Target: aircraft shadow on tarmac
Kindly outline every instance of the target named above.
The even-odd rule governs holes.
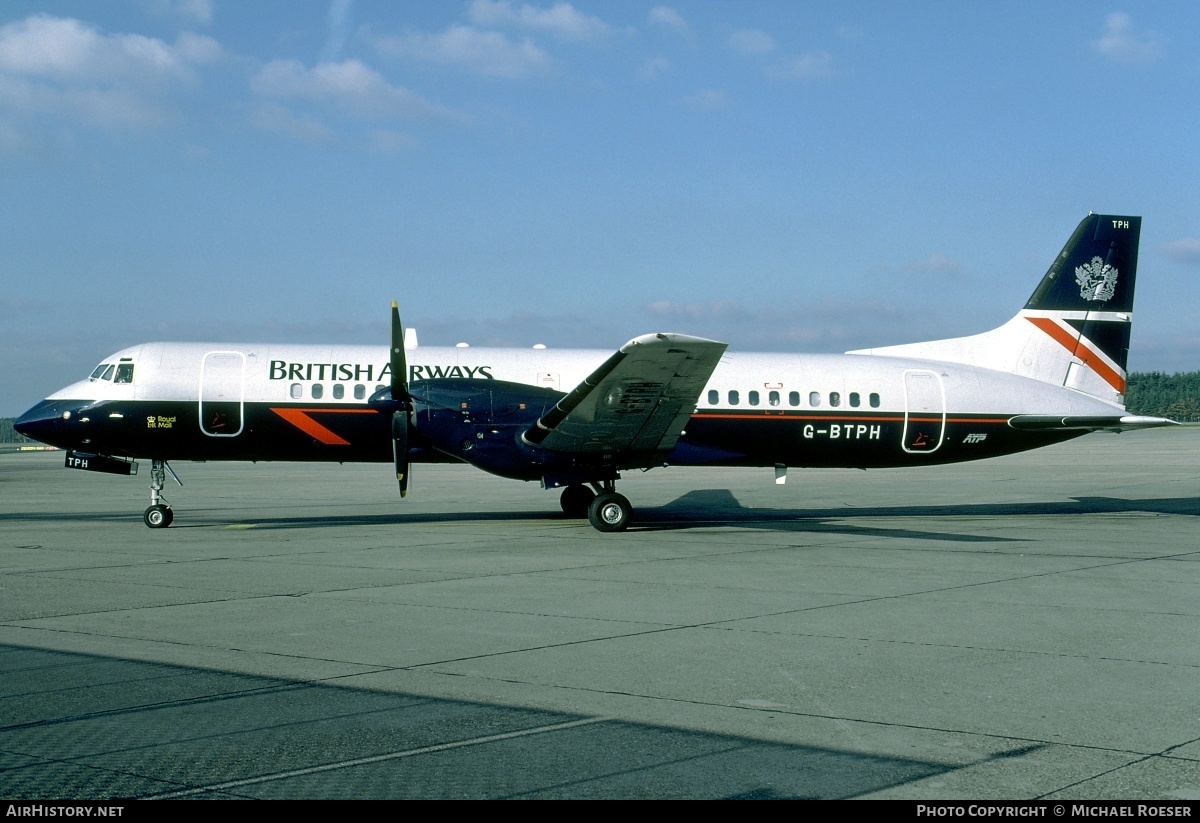
[[[606,718],[405,693],[381,691],[11,645],[0,645],[0,666],[10,674],[0,696],[7,707],[0,729],[0,748],[15,754],[0,770],[8,798],[522,798],[851,798],[1037,750],[1037,743],[956,764],[770,741]]]
[[[874,527],[865,522],[875,518],[927,520],[931,518],[989,518],[1137,513],[1200,516],[1200,498],[1127,499],[1110,497],[1080,497],[1065,501],[859,507],[765,508],[743,506],[729,489],[692,490],[662,506],[636,508],[630,532],[730,527],[814,533],[818,532],[966,542],[1006,542],[1010,538],[918,530]],[[556,511],[396,511],[379,514],[343,514],[300,517],[261,517],[246,509],[197,508],[182,510],[171,529],[237,525],[265,529],[275,529],[449,523],[554,521],[587,525],[585,521],[569,521]],[[0,521],[79,521],[122,522],[141,519],[139,514],[125,511],[83,512],[0,512]]]
[[[1133,500],[1103,497],[1086,497],[1065,501],[1033,503],[965,504],[806,509],[802,508],[759,508],[743,506],[729,489],[693,490],[660,507],[636,508],[629,532],[719,528],[728,527],[813,533],[831,533],[966,542],[1010,542],[1009,537],[870,526],[872,518],[912,519],[924,522],[931,518],[994,518],[1044,515],[1117,514],[1131,512],[1200,516],[1200,498],[1141,499]],[[496,521],[544,521],[548,519],[587,526],[586,521],[568,520],[558,513],[539,511],[487,511],[461,512],[399,512],[380,515],[339,515],[292,518],[247,518],[242,522],[260,528],[317,528],[330,526],[441,523]]]

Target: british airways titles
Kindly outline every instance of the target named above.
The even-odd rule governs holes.
[[[391,378],[390,363],[379,366],[373,364],[319,363],[302,363],[274,360],[270,362],[269,380],[372,382],[384,382]],[[412,381],[435,378],[462,378],[495,379],[488,365],[474,367],[461,365],[446,366],[438,365],[410,365],[408,379]]]

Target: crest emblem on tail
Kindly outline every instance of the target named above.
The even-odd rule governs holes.
[[[1075,268],[1076,281],[1080,288],[1080,297],[1084,299],[1106,302],[1112,298],[1115,293],[1118,273],[1117,269],[1110,265],[1106,265],[1099,256],[1093,258],[1089,264],[1079,266]]]

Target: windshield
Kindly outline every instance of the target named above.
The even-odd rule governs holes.
[[[118,364],[102,363],[95,368],[89,377],[90,381],[104,380],[120,384],[128,384],[133,382],[134,366],[132,362],[124,361]]]

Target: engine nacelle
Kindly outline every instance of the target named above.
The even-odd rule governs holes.
[[[602,476],[604,472],[590,468],[593,461],[547,451],[525,443],[521,437],[565,395],[552,389],[487,379],[435,378],[411,382],[409,389],[413,402],[411,445],[425,445],[443,454],[468,463],[490,473],[514,479],[535,480],[565,471],[583,470],[584,474]]]

